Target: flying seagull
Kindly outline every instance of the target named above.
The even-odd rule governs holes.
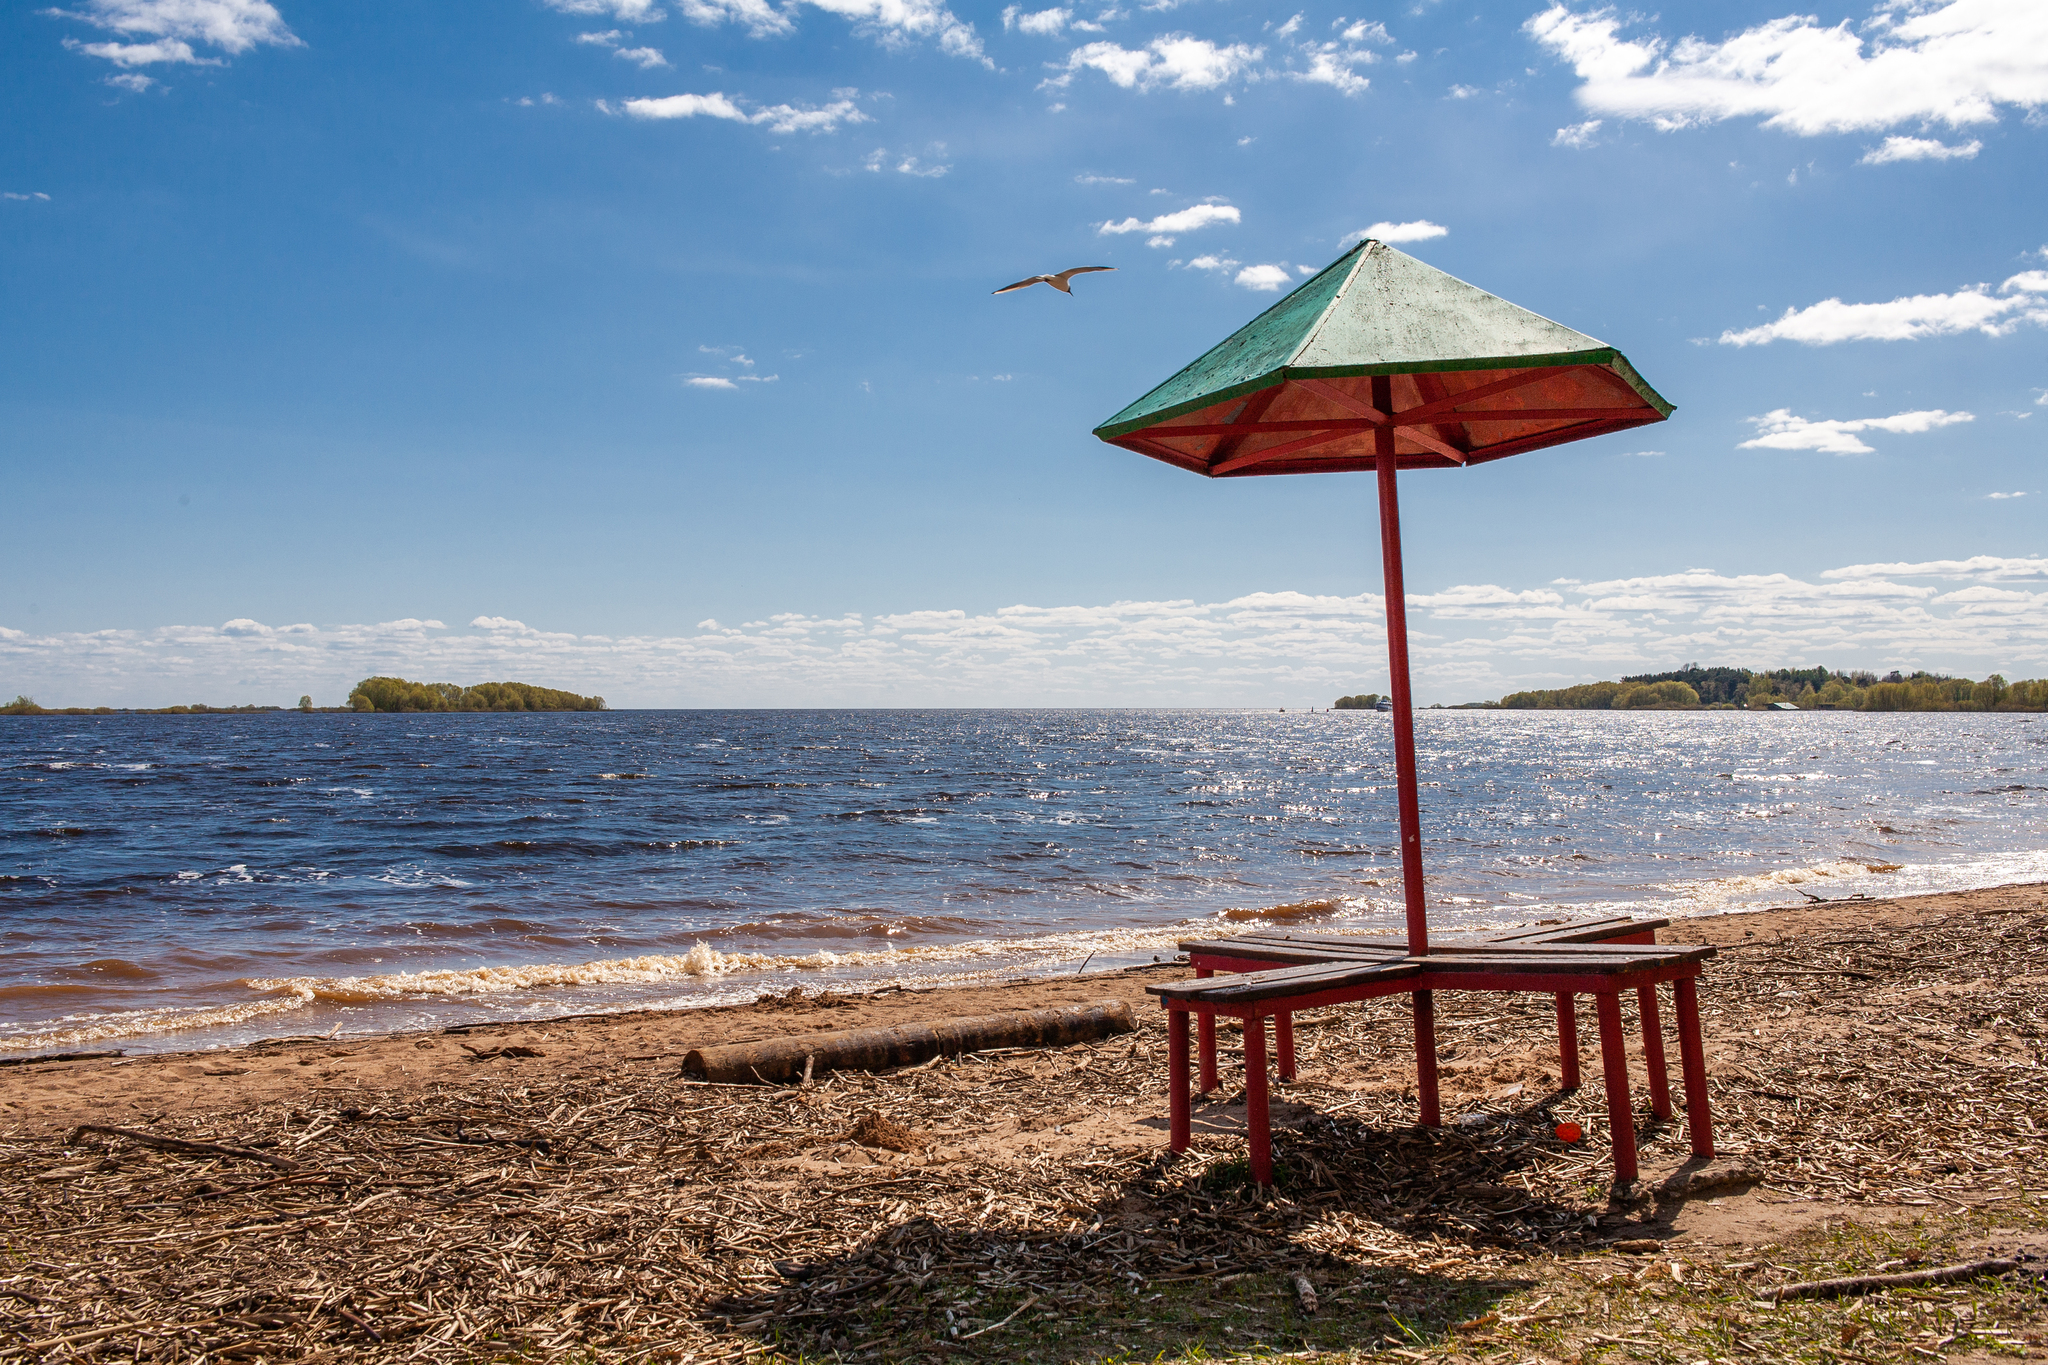
[[[991,292],[998,294],[1020,290],[1039,283],[1046,283],[1063,293],[1071,295],[1070,280],[1073,276],[1083,273],[1114,270],[1114,267],[1076,267],[1054,274],[1036,275]]]

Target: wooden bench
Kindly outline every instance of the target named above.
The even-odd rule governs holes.
[[[1290,933],[1256,933],[1224,939],[1180,943],[1199,979],[1221,972],[1246,972],[1329,961],[1337,957],[1386,960],[1407,956],[1406,942],[1397,939]],[[1432,941],[1432,952],[1493,945],[1649,944],[1669,920],[1609,918],[1521,929],[1483,937],[1464,936]],[[1660,1118],[1671,1117],[1661,1018],[1654,988],[1637,992],[1654,1113]],[[1567,993],[1555,994],[1561,1086],[1575,1090],[1581,1082],[1575,997]],[[1429,1127],[1441,1121],[1434,1099],[1434,1043],[1431,1010],[1421,1009],[1417,1026],[1418,1065],[1425,1066],[1432,1080],[1424,1089],[1422,1121]],[[1201,1090],[1206,1093],[1217,1087],[1214,1022],[1204,1015],[1198,1027]],[[1291,1011],[1274,1014],[1280,1077],[1291,1082],[1295,1075]]]
[[[1682,1076],[1694,1156],[1711,1157],[1713,1148],[1694,983],[1713,947],[1650,943],[1663,921],[1608,920],[1490,937],[1433,943],[1427,956],[1411,958],[1397,941],[1325,935],[1261,934],[1182,944],[1197,970],[1196,980],[1147,987],[1169,1011],[1172,1146],[1185,1151],[1191,1136],[1189,1015],[1195,1015],[1201,1036],[1202,1090],[1215,1089],[1214,1019],[1219,1014],[1243,1021],[1248,1134],[1254,1180],[1270,1184],[1271,1170],[1265,1019],[1274,1018],[1281,1080],[1295,1079],[1292,1014],[1300,1010],[1406,993],[1415,1005],[1418,1083],[1425,1127],[1439,1123],[1433,1019],[1434,990],[1542,991],[1557,1000],[1562,1081],[1568,1089],[1578,1083],[1575,995],[1594,995],[1617,1181],[1635,1180],[1638,1166],[1618,993],[1634,988],[1641,1006],[1653,1112],[1669,1119],[1671,1108],[1656,987],[1671,983],[1680,1038]]]

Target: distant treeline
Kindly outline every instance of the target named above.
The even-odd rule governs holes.
[[[1878,711],[2048,711],[2048,680],[2009,682],[1997,673],[1980,682],[1920,671],[1907,675],[1895,670],[1882,678],[1870,671],[1834,672],[1823,667],[1761,671],[1725,667],[1703,668],[1695,664],[1682,669],[1556,689],[1516,692],[1493,704],[1505,709],[1765,709],[1782,702],[1804,709]]]
[[[284,711],[284,707],[247,705],[230,707],[217,707],[198,703],[160,708],[63,707],[53,708],[40,706],[26,695],[18,695],[13,702],[0,706],[0,715],[114,715],[119,714],[162,715],[217,714],[225,715],[276,712]]]
[[[1380,699],[1380,695],[1375,693],[1366,693],[1353,696],[1339,697],[1334,704],[1335,709],[1375,709]]]
[[[604,699],[516,682],[488,682],[469,687],[448,683],[421,683],[394,677],[378,676],[359,681],[348,697],[347,708],[360,712],[505,712],[528,711],[597,711],[607,709]]]

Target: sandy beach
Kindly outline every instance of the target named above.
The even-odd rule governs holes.
[[[1162,1014],[1143,987],[1186,973],[1176,964],[965,989],[774,997],[741,1007],[599,1016],[343,1041],[286,1038],[236,1050],[0,1067],[8,1257],[0,1276],[0,1356],[42,1359],[489,1359],[579,1351],[578,1359],[1211,1359],[1256,1352],[1513,1360],[2041,1357],[2040,1283],[2021,1270],[1919,1295],[1759,1308],[1759,1291],[1786,1281],[1964,1256],[2044,1252],[2039,1129],[2048,1119],[2041,988],[2048,983],[2048,886],[2027,885],[1888,901],[1847,901],[1684,921],[1661,937],[1722,946],[1701,990],[1720,1159],[1680,1194],[1658,1187],[1685,1159],[1684,1126],[1651,1122],[1636,1079],[1645,1180],[1613,1192],[1598,1090],[1559,1094],[1548,999],[1440,996],[1446,1130],[1415,1129],[1405,1011],[1392,1001],[1302,1016],[1302,1075],[1274,1108],[1280,1187],[1268,1196],[1245,1185],[1236,1056],[1226,1047],[1223,1090],[1198,1108],[1195,1150],[1176,1161],[1166,1149]],[[1110,998],[1132,1001],[1140,1031],[1087,1046],[964,1056],[887,1074],[831,1074],[812,1087],[708,1086],[681,1075],[683,1054],[702,1045]],[[1563,1119],[1583,1123],[1589,1141],[1567,1147],[1551,1131]]]

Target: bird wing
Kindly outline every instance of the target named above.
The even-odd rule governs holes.
[[[1037,275],[1005,286],[991,293],[998,294],[1018,290],[1042,282],[1050,282],[1052,277],[1044,275]]]
[[[1052,277],[1065,281],[1077,274],[1106,271],[1114,271],[1116,267],[1076,267],[1060,272],[1057,276]]]

